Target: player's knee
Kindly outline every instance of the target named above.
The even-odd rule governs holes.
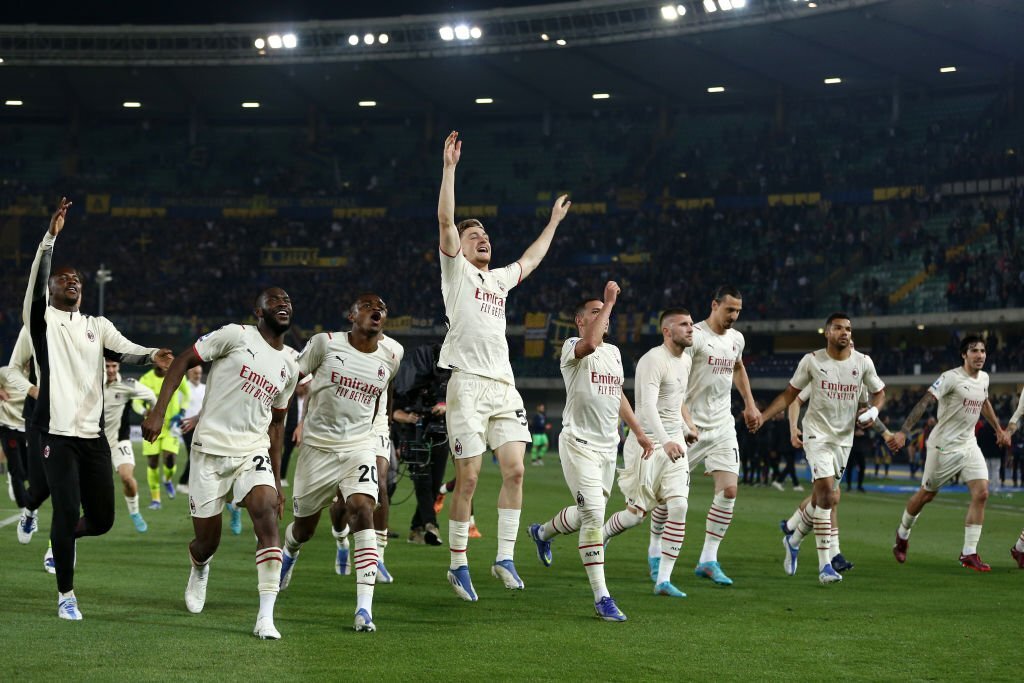
[[[455,492],[464,496],[472,496],[475,492],[478,482],[478,475],[475,473],[460,473],[457,478]]]
[[[369,496],[361,494],[352,494],[346,502],[347,514],[353,525],[356,530],[364,528],[372,527],[373,512],[375,505],[375,501]]]
[[[721,494],[727,499],[735,499],[738,494],[738,487],[735,485],[729,485],[721,490]]]
[[[978,490],[973,496],[974,501],[981,504],[985,504],[989,497],[989,492],[986,486]]]
[[[503,483],[521,487],[525,469],[522,462],[502,468]]]

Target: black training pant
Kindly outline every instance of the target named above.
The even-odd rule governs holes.
[[[47,480],[42,456],[41,433],[35,426],[26,425],[27,471],[28,488],[24,506],[33,511],[39,509],[50,496],[50,490]]]
[[[56,570],[58,591],[67,592],[73,589],[75,541],[79,537],[103,535],[112,527],[114,520],[114,489],[110,448],[104,436],[90,439],[41,434],[42,460],[52,499],[53,514],[50,537]]]
[[[776,481],[780,483],[784,482],[787,476],[791,477],[794,486],[799,486],[799,481],[795,465],[795,450],[789,449],[785,449],[782,454],[784,460],[785,466],[779,474]]]
[[[416,497],[417,506],[411,521],[411,528],[423,528],[427,523],[437,525],[437,519],[433,506],[440,487],[444,480],[449,454],[448,442],[445,440],[432,446],[427,463],[423,464],[409,465],[409,469]]]
[[[0,426],[0,439],[2,443],[3,451],[7,461],[16,505],[20,508],[28,507],[29,497],[26,489],[28,478],[28,459],[25,433],[5,426]]]

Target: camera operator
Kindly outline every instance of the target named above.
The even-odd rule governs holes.
[[[437,343],[421,346],[405,356],[394,381],[393,419],[397,437],[396,441],[399,458],[406,462],[415,493],[417,505],[411,524],[409,542],[437,546],[442,545],[434,505],[436,493],[443,482],[449,454],[445,415],[445,401],[447,382],[452,372],[436,367],[441,345]]]

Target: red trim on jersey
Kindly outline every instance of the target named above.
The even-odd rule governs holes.
[[[202,362],[206,362],[199,353],[194,343],[192,349],[195,354],[201,361]]]
[[[454,254],[449,254],[446,252],[439,245],[439,249],[440,253],[449,258],[455,258],[461,251],[461,244],[460,247]]]
[[[289,409],[287,408],[280,408],[272,407],[272,411],[275,413],[287,413]]]
[[[520,270],[520,275],[517,281],[517,285],[522,283],[523,275],[523,268],[519,261],[516,261],[515,264],[519,266]]]
[[[327,332],[329,340],[332,340],[333,338],[333,334],[331,332]]]

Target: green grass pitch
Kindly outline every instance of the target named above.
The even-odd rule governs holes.
[[[227,531],[212,566],[205,612],[189,615],[183,603],[191,528],[184,494],[147,516],[149,533],[135,533],[118,493],[116,526],[108,535],[79,542],[76,590],[85,620],[74,624],[57,619],[55,579],[41,570],[51,508],[43,507],[39,532],[27,546],[17,544],[13,523],[0,529],[0,608],[7,680],[470,680],[898,680],[1014,680],[1019,676],[1019,613],[1024,600],[1024,571],[1017,569],[1008,552],[1024,525],[1024,500],[992,497],[979,552],[994,568],[984,576],[958,567],[966,496],[944,493],[924,512],[913,534],[907,565],[897,566],[889,549],[906,495],[846,494],[841,507],[842,552],[857,565],[840,584],[824,588],[816,582],[813,542],[806,544],[796,577],[784,576],[778,519],[789,515],[802,494],[759,488],[741,488],[734,522],[719,555],[735,586],[723,589],[693,576],[712,492],[709,480],[698,477],[690,497],[688,536],[673,579],[689,598],[655,597],[645,569],[646,525],[620,536],[609,545],[606,569],[609,588],[630,621],[620,624],[597,621],[574,538],[557,538],[552,568],[540,566],[526,530],[529,522],[544,521],[571,500],[553,452],[545,468],[527,467],[524,510],[515,560],[527,590],[507,591],[488,572],[495,550],[497,468],[486,461],[475,508],[484,539],[470,541],[469,560],[480,602],[458,601],[445,579],[448,550],[405,543],[412,506],[408,480],[400,484],[390,523],[403,537],[391,541],[385,557],[396,583],[377,587],[374,604],[375,634],[353,633],[354,581],[333,573],[333,543],[326,518],[298,562],[290,588],[279,596],[275,618],[283,640],[265,643],[251,637],[258,602],[250,522],[237,538]],[[17,513],[5,499],[0,520]],[[623,497],[616,490],[608,512],[619,508]]]

